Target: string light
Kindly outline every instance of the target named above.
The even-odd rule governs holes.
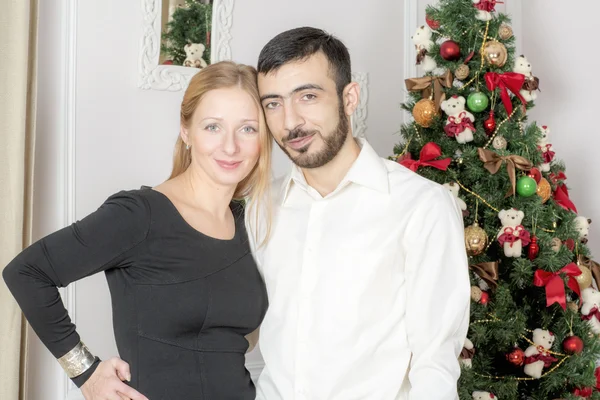
[[[486,149],[491,144],[498,133],[500,128],[515,114],[518,109],[519,108],[515,107],[509,116],[505,119],[499,123],[495,130],[493,135],[490,138],[483,148]]]
[[[491,375],[487,374],[483,374],[473,371],[474,374],[481,377],[498,380],[528,381],[538,380],[538,378],[528,377],[505,376]],[[546,352],[563,358],[558,361],[553,367],[541,375],[540,379],[545,377],[552,373],[562,365],[570,356],[562,353],[556,352],[546,349],[543,350]],[[492,322],[503,322],[502,320],[491,314],[487,314],[492,318],[490,319],[477,320],[471,323],[473,324]],[[537,345],[527,337],[523,335],[519,335],[524,339],[530,344],[537,347]],[[525,328],[525,330],[531,333],[533,332],[532,330]]]
[[[484,68],[485,62],[484,48],[486,43],[487,35],[489,31],[490,20],[486,22],[486,28],[484,36],[481,47],[480,46],[481,61],[479,70],[471,80],[470,80],[462,86],[461,85],[460,90],[464,90],[465,89],[477,79],[482,72]]]

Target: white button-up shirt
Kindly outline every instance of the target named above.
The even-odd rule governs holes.
[[[336,190],[324,197],[307,184],[300,169],[294,166],[289,176],[274,182],[274,211],[271,237],[267,245],[253,250],[268,291],[269,307],[260,330],[260,347],[266,365],[257,383],[257,400],[395,400],[453,400],[457,398],[456,383],[460,373],[458,358],[468,329],[470,290],[461,211],[449,191],[394,162],[380,158],[366,141],[362,141],[360,154]],[[247,219],[250,237],[265,224]]]

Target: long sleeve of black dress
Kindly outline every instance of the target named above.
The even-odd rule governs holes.
[[[111,295],[114,333],[120,357],[130,365],[132,378],[129,384],[152,400],[187,399],[254,400],[255,389],[244,363],[248,343],[244,337],[260,325],[268,306],[266,289],[252,257],[245,228],[243,207],[235,203],[230,206],[235,219],[235,237],[228,241],[206,236],[189,225],[165,195],[151,189],[118,192],[109,198],[98,210],[81,220],[40,240],[19,254],[3,271],[4,279],[34,330],[55,357],[60,358],[78,344],[80,338],[63,305],[57,288],[104,270]],[[72,380],[80,387],[97,368],[98,359],[93,367]]]
[[[128,266],[123,256],[131,249],[143,241],[148,233],[150,220],[148,204],[143,197],[130,192],[121,192],[112,196],[96,211],[83,219],[40,240],[23,251],[2,271],[4,279],[31,326],[44,344],[56,358],[63,356],[79,343],[80,338],[64,306],[57,288],[64,287],[73,282],[109,268]],[[80,376],[72,379],[79,387],[88,379],[98,365],[99,359],[95,364]]]

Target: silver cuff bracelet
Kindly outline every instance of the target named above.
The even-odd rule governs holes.
[[[95,361],[95,358],[84,343],[80,341],[73,349],[58,359],[58,362],[67,374],[69,378],[74,378],[80,375],[90,368]]]

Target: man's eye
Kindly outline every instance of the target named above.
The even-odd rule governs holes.
[[[271,103],[267,103],[265,107],[267,109],[273,109],[278,107],[278,103],[276,102],[269,102]]]
[[[312,100],[316,99],[316,95],[312,94],[307,94],[303,96],[303,99],[306,100]]]

